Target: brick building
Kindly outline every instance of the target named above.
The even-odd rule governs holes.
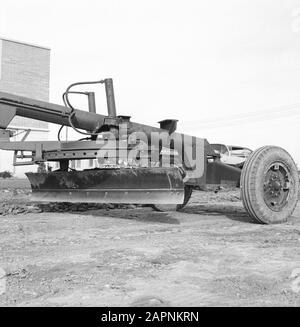
[[[0,37],[0,90],[6,92],[45,101],[49,101],[49,88],[50,66],[50,49],[37,45],[33,45]],[[8,128],[21,132],[29,128],[31,131],[27,140],[47,140],[49,131],[48,127],[48,123],[21,117],[15,117]],[[20,177],[24,176],[24,172],[36,170],[36,166],[29,166],[13,167],[13,153],[5,151],[0,151],[0,171],[8,170],[14,173],[15,176]],[[21,136],[15,136],[15,140],[19,140]]]

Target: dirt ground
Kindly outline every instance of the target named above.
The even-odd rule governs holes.
[[[91,210],[84,212],[8,212],[0,217],[0,306],[288,306],[300,306],[300,204],[287,223],[279,225],[259,225],[250,221],[241,204],[238,191],[221,190],[218,194],[211,192],[195,192],[188,206],[181,212],[160,213],[148,208]],[[9,206],[15,203],[26,203],[29,193],[24,183],[22,191],[15,186],[0,189],[1,204]]]

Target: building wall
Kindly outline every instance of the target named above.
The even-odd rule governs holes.
[[[50,60],[50,49],[36,45],[26,44],[21,42],[0,38],[0,90],[4,92],[11,93],[44,101],[49,101]],[[48,123],[21,117],[15,117],[9,127],[19,129],[20,131],[28,128],[33,129],[27,140],[48,140]],[[25,171],[36,171],[36,166],[31,166],[13,167],[12,162],[13,154],[6,151],[0,151],[0,171],[7,170],[11,171],[18,177],[23,177]],[[21,136],[15,139],[20,139]]]

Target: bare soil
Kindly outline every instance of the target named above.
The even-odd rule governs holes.
[[[0,280],[0,306],[289,306],[300,306],[300,205],[286,224],[277,225],[260,225],[252,222],[246,214],[239,199],[239,191],[222,190],[217,194],[210,192],[195,192],[187,207],[181,212],[159,213],[149,208],[88,210],[84,212],[49,212],[13,211],[0,216],[0,268],[5,274]],[[0,197],[2,206],[28,206],[29,191],[25,186],[21,189],[16,186],[1,184]]]

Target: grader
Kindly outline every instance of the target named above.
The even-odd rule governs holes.
[[[283,149],[276,146],[264,146],[254,151],[246,161],[242,169],[224,164],[220,160],[220,155],[214,151],[206,139],[177,133],[177,120],[167,119],[159,122],[159,128],[132,122],[130,116],[117,116],[112,79],[108,78],[100,81],[74,83],[69,86],[63,95],[64,106],[23,97],[17,95],[0,92],[0,149],[14,151],[14,165],[40,165],[46,162],[56,162],[58,167],[54,171],[31,173],[26,173],[32,187],[32,201],[51,202],[85,202],[108,203],[126,203],[150,205],[157,210],[179,210],[188,203],[193,190],[205,190],[207,185],[235,184],[241,188],[241,198],[246,211],[256,222],[268,224],[285,222],[293,212],[297,203],[299,183],[298,171],[292,157]],[[15,115],[61,125],[57,141],[26,141],[26,137],[19,141],[9,141],[15,134],[8,127]],[[95,92],[74,91],[74,87],[93,84],[105,84],[108,115],[101,115],[96,112]],[[87,95],[89,111],[75,109],[70,100],[70,94]],[[85,136],[76,141],[62,141],[60,137],[61,131],[65,125]],[[97,163],[95,167],[78,170],[69,166],[74,160],[85,162],[90,159]]]

